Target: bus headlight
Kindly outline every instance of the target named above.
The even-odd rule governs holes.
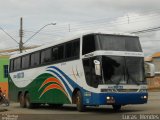
[[[114,97],[108,96],[106,97],[107,101],[106,99],[107,104],[114,104],[115,102],[115,101]]]
[[[141,96],[142,99],[147,99],[147,98],[146,94],[145,96]]]
[[[144,99],[147,99],[147,96],[143,96]]]
[[[109,98],[111,97],[107,96],[107,100],[111,99]]]

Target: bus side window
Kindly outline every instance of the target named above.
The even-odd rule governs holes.
[[[60,45],[59,47],[58,45],[58,60],[60,60],[64,59],[64,45]]]
[[[66,43],[65,48],[65,57],[66,59],[70,58],[71,59],[75,59],[75,57],[79,57],[80,49],[80,39],[76,39],[70,42]]]
[[[73,42],[73,47],[72,52],[74,57],[79,57],[80,53],[80,39],[77,39],[77,40]]]
[[[22,69],[24,69],[29,68],[30,62],[30,55],[25,55],[27,56],[23,56],[22,59]]]
[[[54,47],[52,50],[52,60],[54,61],[58,60],[58,47]]]
[[[17,58],[14,60],[14,71],[17,70],[21,69],[21,57]]]
[[[36,53],[31,54],[31,67],[34,67],[39,65],[40,63],[40,52],[36,52]]]
[[[44,50],[41,52],[41,64],[45,64],[49,62],[51,62],[51,48]]]
[[[10,72],[14,71],[14,60],[12,60],[14,59],[10,60],[10,70],[9,68]]]
[[[94,35],[88,35],[83,37],[83,42],[82,55],[95,51],[95,42]]]
[[[70,43],[66,43],[65,50],[65,57],[66,59],[69,58],[73,57],[73,53],[72,50],[73,46],[73,42],[68,42]]]
[[[95,70],[94,66],[95,68],[94,63],[93,61],[97,58],[93,57],[95,58],[91,58],[83,59],[83,63],[85,75],[86,81],[88,85],[92,87],[97,88],[99,83],[101,83],[101,82],[98,77],[97,75],[96,77]]]

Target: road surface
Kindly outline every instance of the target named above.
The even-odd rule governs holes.
[[[30,120],[34,119],[43,120],[102,120],[110,120],[114,119],[125,120],[131,119],[135,120],[140,119],[142,120],[145,119],[160,120],[160,92],[150,92],[149,95],[149,99],[147,104],[139,105],[129,105],[122,107],[122,109],[121,110],[117,112],[113,111],[111,106],[90,107],[87,108],[86,112],[79,112],[77,111],[75,106],[73,105],[64,105],[62,108],[58,109],[54,109],[47,106],[43,106],[39,108],[34,109],[20,108],[19,103],[10,103],[12,104],[8,107],[6,107],[2,105],[0,107],[2,109],[6,109],[7,111],[0,112],[1,116],[0,115],[0,119],[7,120],[13,120],[14,117],[14,120]]]

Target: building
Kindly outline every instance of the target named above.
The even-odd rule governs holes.
[[[156,52],[158,53],[154,53],[151,57],[147,57],[145,58],[145,62],[152,63],[155,65],[155,77],[153,78],[147,78],[148,88],[151,89],[158,89],[156,88],[160,89],[160,52]]]
[[[9,60],[9,56],[5,55],[0,55],[0,86],[3,92],[5,92],[8,97],[8,68]]]
[[[155,71],[156,75],[160,75],[160,52],[158,52],[152,55],[152,62],[155,66]]]

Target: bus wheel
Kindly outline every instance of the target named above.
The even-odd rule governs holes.
[[[19,98],[20,107],[25,108],[26,107],[24,97],[23,93],[20,93]]]
[[[76,99],[77,109],[80,113],[81,112],[85,111],[85,106],[83,104],[83,99],[82,95],[80,91],[78,91],[76,95]]]
[[[33,108],[33,103],[30,102],[30,99],[29,94],[28,92],[25,96],[25,100],[26,108]]]
[[[114,111],[119,111],[121,109],[121,105],[112,105]]]

